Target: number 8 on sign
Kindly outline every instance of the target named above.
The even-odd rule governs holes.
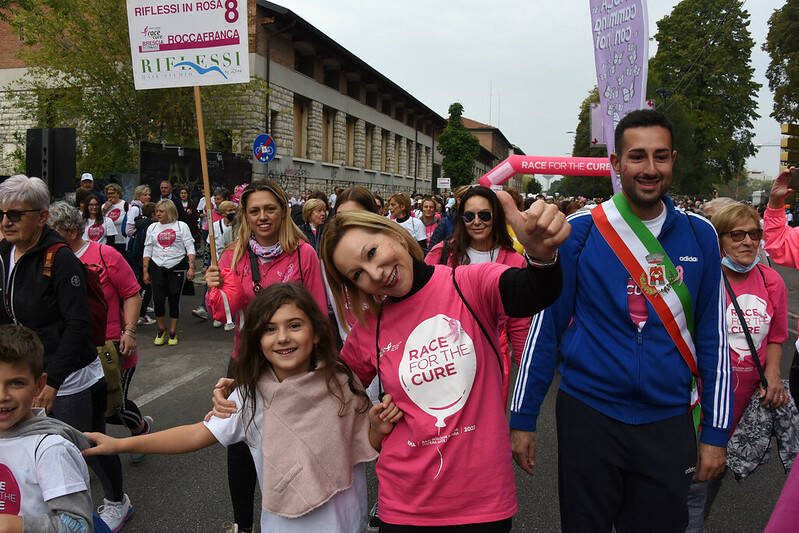
[[[239,16],[237,8],[237,0],[226,0],[225,5],[226,10],[225,15],[225,20],[229,23],[233,23],[237,21]]]

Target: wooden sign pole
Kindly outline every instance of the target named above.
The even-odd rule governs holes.
[[[202,172],[205,203],[206,220],[208,225],[209,233],[209,240],[211,263],[215,267],[217,264],[214,232],[213,229],[213,205],[211,201],[211,195],[209,178],[208,173],[207,158],[204,133],[202,107],[199,86],[194,86],[194,94],[197,119]]]

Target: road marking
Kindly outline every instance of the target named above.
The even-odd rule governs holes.
[[[168,383],[150,391],[133,400],[135,404],[141,407],[157,399],[184,384],[192,380],[209,371],[212,367],[204,366],[196,369]]]

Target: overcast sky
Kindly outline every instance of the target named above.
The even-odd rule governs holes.
[[[407,0],[396,2],[357,0],[273,0],[293,11],[396,83],[446,119],[449,104],[456,101],[462,102],[467,117],[499,127],[508,139],[529,155],[556,156],[570,155],[574,137],[566,132],[576,129],[579,105],[596,83],[588,0],[537,1],[533,0]],[[749,29],[756,43],[752,56],[755,80],[763,85],[758,95],[758,112],[762,117],[755,122],[755,144],[778,144],[780,126],[770,116],[773,100],[764,74],[770,58],[760,49],[767,32],[767,21],[773,10],[783,5],[784,0],[745,0],[744,5],[751,17]],[[748,168],[776,177],[779,167],[779,147],[763,146],[757,155],[746,163]],[[649,0],[647,4],[650,36],[657,32],[656,21],[670,13],[678,0]],[[649,53],[651,58],[656,50],[656,42],[651,40]]]

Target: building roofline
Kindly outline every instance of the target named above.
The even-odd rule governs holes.
[[[381,73],[304,19],[289,9],[266,0],[256,0],[256,5],[283,16],[289,17],[295,20],[297,24],[322,41],[328,46],[340,53],[356,66],[366,71],[378,81],[384,84],[393,91],[400,93],[414,105],[424,111],[421,119],[429,118],[443,128],[446,126],[447,120],[427,106],[407,91]]]

